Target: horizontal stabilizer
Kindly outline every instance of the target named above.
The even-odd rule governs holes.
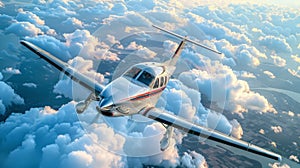
[[[203,48],[218,54],[222,54],[222,53],[206,46],[199,43],[186,37],[187,36],[182,36],[173,32],[170,31],[162,28],[155,25],[152,25],[153,27],[158,29],[162,31],[172,35],[176,37],[181,39],[185,39],[185,41],[190,42],[199,46]]]

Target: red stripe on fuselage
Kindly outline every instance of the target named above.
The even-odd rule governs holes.
[[[125,99],[124,101],[134,101],[143,99],[148,98],[157,94],[161,92],[165,89],[165,85],[164,87],[157,89],[147,92],[137,95],[130,97]]]

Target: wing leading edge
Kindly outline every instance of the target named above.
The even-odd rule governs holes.
[[[146,113],[145,116],[152,119],[165,124],[176,128],[188,133],[204,138],[208,139],[217,143],[217,144],[226,145],[232,147],[258,155],[263,156],[267,158],[279,161],[282,159],[280,155],[254,145],[249,143],[229,136],[211,129],[194,124],[184,119],[156,108],[153,108]]]
[[[104,87],[95,81],[82,74],[68,64],[69,63],[64,62],[56,57],[52,55],[46,51],[27,41],[23,40],[21,40],[20,43],[33,52],[43,59],[68,76],[74,81],[79,83],[81,85],[88,89],[97,94],[100,94]]]

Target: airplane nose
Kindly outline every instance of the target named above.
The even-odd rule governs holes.
[[[106,110],[110,110],[107,108],[112,107],[113,103],[111,99],[112,98],[106,98],[102,99],[99,105],[100,108]]]
[[[111,110],[113,106],[113,103],[111,99],[109,98],[105,98],[99,103],[99,107],[98,105],[97,110],[103,114],[103,115],[108,116],[113,116],[113,112]]]

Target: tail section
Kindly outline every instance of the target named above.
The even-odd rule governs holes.
[[[171,66],[175,66],[177,61],[178,60],[185,45],[186,41],[185,37],[180,43],[178,47],[172,57],[168,64]]]
[[[186,42],[189,42],[197,45],[212,52],[219,54],[221,54],[221,52],[220,52],[208,47],[201,44],[186,37],[187,36],[182,36],[168,30],[162,28],[155,25],[152,25],[153,27],[158,29],[169,34],[181,39],[182,39],[181,43],[179,45],[174,54],[169,62],[170,67],[171,66],[175,66],[178,59],[179,58],[184,47]]]

